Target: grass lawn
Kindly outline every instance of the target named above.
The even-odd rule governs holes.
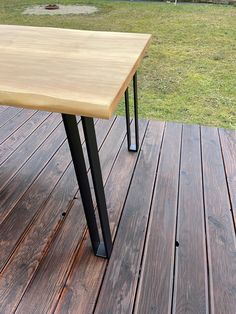
[[[7,0],[0,0],[0,24],[16,24],[59,27],[94,30],[134,32],[143,32],[153,34],[152,44],[140,70],[139,79],[140,116],[162,120],[168,120],[191,123],[195,123],[230,128],[236,128],[236,7],[219,5],[201,5],[181,4],[176,6],[172,4],[144,2],[121,2],[98,0],[77,1],[69,0]],[[45,4],[49,2],[64,4],[94,4],[100,9],[98,13],[87,16],[23,16],[22,11],[31,4]],[[123,114],[123,106],[119,106],[117,113]]]

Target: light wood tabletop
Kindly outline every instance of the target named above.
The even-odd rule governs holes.
[[[0,25],[0,104],[35,109],[101,118],[110,118],[142,60],[151,38],[150,34],[125,33],[90,31],[39,27]]]

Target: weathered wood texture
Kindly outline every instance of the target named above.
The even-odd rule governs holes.
[[[197,308],[199,313],[204,313],[208,312],[207,269],[205,233],[204,215],[201,167],[200,134],[200,128],[196,126],[183,126],[182,148],[180,170],[179,195],[177,233],[176,239],[180,245],[176,247],[175,282],[173,305],[173,312],[180,313],[186,312],[189,313],[196,313]]]
[[[140,149],[138,153],[127,152],[125,118],[119,117],[109,120],[97,120],[95,126],[96,130],[114,247],[109,261],[94,256],[92,252],[81,201],[60,115],[5,107],[0,107],[0,275],[0,313],[16,313],[20,314],[47,313],[102,313],[214,313],[235,314],[236,304],[236,240],[235,230],[236,208],[236,131],[140,120]],[[84,140],[79,117],[78,122],[82,143]],[[88,172],[89,166],[85,145],[83,146]]]
[[[177,124],[168,124],[165,131],[158,170],[152,205],[150,215],[150,219],[147,233],[145,249],[142,264],[140,282],[138,290],[136,308],[136,313],[169,313],[171,306],[173,283],[175,237],[175,232],[178,192],[178,184],[181,138],[182,126]]]
[[[236,246],[235,227],[233,223],[230,198],[228,192],[227,182],[218,133],[216,129],[203,127],[202,130],[202,143],[203,181],[205,201],[206,219],[207,242],[209,255],[209,274],[210,302],[211,308],[214,313],[235,313],[236,307]]]

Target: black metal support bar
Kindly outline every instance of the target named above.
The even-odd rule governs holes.
[[[101,243],[100,247],[96,255],[102,256],[107,255],[105,256],[110,257],[111,252],[112,248],[112,239],[109,225],[109,221],[105,196],[103,184],[101,168],[99,159],[98,150],[95,131],[93,118],[82,117],[82,122],[84,133],[87,149],[91,170],[94,188],[96,197],[97,205],[101,226],[104,244]]]
[[[80,191],[82,201],[87,222],[88,227],[93,249],[95,255],[103,257],[110,257],[112,243],[108,248],[107,245],[108,240],[104,238],[105,246],[100,240],[92,198],[84,157],[76,119],[75,115],[62,114],[64,124],[71,153],[77,179]],[[86,141],[87,147],[92,145],[93,151],[93,157],[99,164],[99,170],[100,168],[99,158],[98,155],[97,147],[98,146],[94,147],[96,140],[93,121],[88,127],[90,132],[89,136],[86,135]],[[108,219],[107,220],[108,223],[106,227],[110,231]],[[92,173],[93,177],[100,173]],[[105,216],[107,215],[106,208],[105,209]],[[91,160],[91,153],[89,153],[90,157]],[[96,178],[99,183],[99,178]],[[102,229],[103,227],[102,223],[101,221]],[[87,138],[90,136],[92,138]],[[92,172],[93,172],[92,167],[91,168]],[[100,181],[102,180],[100,177]],[[97,188],[96,186],[95,192]],[[91,132],[90,127],[92,130]],[[99,212],[100,215],[100,209]]]
[[[138,104],[137,85],[137,71],[134,75],[133,80],[133,96],[134,110],[134,114],[135,134],[135,144],[131,144],[131,139],[130,124],[130,120],[129,101],[129,95],[128,88],[126,89],[125,94],[125,102],[126,116],[127,134],[128,150],[132,152],[137,152],[139,147],[139,137],[138,118]]]

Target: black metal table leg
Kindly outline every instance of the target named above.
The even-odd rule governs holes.
[[[97,205],[101,226],[104,243],[104,248],[102,242],[98,251],[98,255],[104,256],[105,252],[108,257],[109,257],[111,253],[112,247],[112,241],[107,210],[107,208],[104,190],[102,176],[101,168],[99,159],[98,150],[95,131],[93,118],[81,117],[84,133],[87,150],[90,164],[94,188],[96,197]]]
[[[139,138],[138,119],[138,104],[137,85],[137,71],[134,75],[133,80],[133,95],[134,109],[134,113],[135,133],[135,144],[131,144],[131,139],[130,124],[130,120],[129,101],[129,95],[128,88],[126,89],[125,94],[125,100],[126,118],[127,134],[128,150],[131,152],[137,152],[139,147]]]
[[[99,216],[101,222],[102,232],[104,240],[104,243],[100,241],[99,233],[95,215],[91,192],[84,157],[75,115],[62,114],[64,124],[71,153],[77,179],[88,227],[93,249],[95,255],[102,257],[109,258],[111,253],[112,246],[112,242],[107,211],[104,190],[102,182],[102,178],[95,133],[93,119],[91,118],[82,118],[86,142],[94,185],[98,208]]]

